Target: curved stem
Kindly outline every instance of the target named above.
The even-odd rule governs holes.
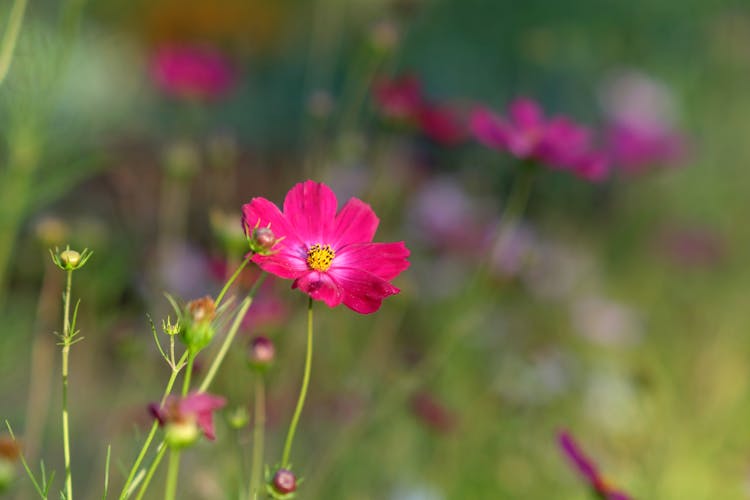
[[[161,448],[160,448],[145,477],[142,485],[136,500],[141,500],[143,497],[155,472],[163,457],[168,447],[165,443],[162,443]]]
[[[0,83],[1,85],[8,73],[12,60],[16,44],[23,20],[27,0],[15,0],[11,10],[5,34],[2,41],[2,46],[0,49]]]
[[[254,419],[253,442],[252,465],[249,492],[249,500],[255,500],[258,496],[258,491],[260,483],[263,463],[264,446],[265,412],[265,388],[263,374],[256,374],[255,389],[255,406]]]
[[[63,345],[62,350],[62,415],[63,437],[65,469],[66,479],[65,478],[66,500],[73,500],[72,487],[72,479],[70,455],[69,420],[67,406],[68,384],[69,354],[71,343],[71,336],[69,319],[70,317],[70,302],[72,283],[72,270],[67,270],[67,281],[64,302],[63,336],[62,341]]]
[[[221,302],[231,286],[250,261],[250,257],[246,257],[226,283],[220,292],[215,302],[215,306],[218,307]]]
[[[172,449],[170,452],[170,456],[168,466],[166,485],[164,499],[167,500],[174,500],[176,497],[177,484],[179,473],[180,455],[180,451],[176,449]]]
[[[131,492],[130,487],[155,435],[159,425],[157,421],[154,421],[147,437],[130,471],[118,500],[123,500],[129,497]],[[167,384],[166,388],[160,401],[160,405],[163,405],[167,397],[170,393],[180,370],[173,368],[172,373]],[[186,351],[174,367],[180,367],[188,355]]]
[[[290,451],[303,406],[305,401],[310,379],[312,360],[313,338],[313,313],[312,311],[313,301],[310,296],[308,306],[307,347],[303,380],[297,404],[287,435],[281,462],[283,468],[288,468]]]
[[[213,380],[241,324],[253,300],[252,296],[247,296],[243,301],[240,306],[239,310],[229,331],[219,351],[213,361],[206,376],[199,387],[198,392],[205,392],[208,388]]]

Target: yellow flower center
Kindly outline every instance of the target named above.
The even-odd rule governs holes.
[[[306,261],[309,267],[314,270],[321,271],[328,271],[335,256],[335,254],[330,245],[321,246],[320,244],[315,244],[308,249]]]

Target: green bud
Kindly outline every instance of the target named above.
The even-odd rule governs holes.
[[[55,265],[62,270],[66,271],[70,271],[78,269],[84,266],[93,253],[87,249],[85,249],[81,252],[71,250],[67,245],[65,250],[61,251],[56,247],[54,251],[50,250],[50,254]]]
[[[216,308],[213,298],[207,296],[200,299],[193,300],[187,304],[185,313],[183,315],[184,328],[180,331],[180,338],[192,352],[197,353],[208,345],[214,337],[215,331],[212,322],[215,316]]]
[[[183,420],[169,422],[165,427],[165,442],[172,448],[182,448],[190,446],[197,441],[200,435],[200,430],[194,419],[185,419]]]

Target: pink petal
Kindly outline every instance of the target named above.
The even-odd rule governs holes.
[[[487,109],[480,108],[473,111],[470,117],[469,127],[471,132],[480,143],[488,147],[498,149],[506,149],[508,144],[508,136],[509,134],[508,125],[504,120]]]
[[[257,254],[252,257],[252,261],[256,263],[263,270],[284,279],[295,279],[305,272],[309,270],[306,260],[306,254],[303,247],[297,247],[303,249],[300,253],[291,248],[284,248],[276,253],[266,256]]]
[[[354,243],[370,242],[373,238],[379,223],[379,219],[369,205],[356,198],[351,198],[344,206],[335,219],[332,233],[333,237],[329,242],[336,252],[342,246]]]
[[[205,413],[199,413],[197,416],[197,422],[199,426],[203,432],[205,437],[210,440],[215,440],[215,431],[213,423],[213,416],[211,412],[207,412]]]
[[[244,231],[248,232],[257,227],[270,227],[277,239],[284,238],[278,245],[295,245],[302,246],[302,243],[296,230],[286,217],[275,204],[264,198],[260,197],[252,199],[250,203],[243,205],[242,210],[243,214],[242,218]]]
[[[340,304],[343,298],[343,292],[340,286],[329,273],[316,271],[311,271],[297,278],[293,283],[292,288],[298,288],[309,295],[315,300],[319,300],[324,302],[330,307],[334,307]]]
[[[226,405],[226,399],[220,396],[217,396],[206,393],[193,393],[181,399],[179,408],[181,413],[190,414],[196,414],[206,412],[211,412],[221,408]]]
[[[535,128],[542,126],[544,121],[544,117],[540,106],[534,101],[528,98],[521,97],[514,100],[509,107],[509,113],[511,118],[515,125],[522,129]]]
[[[322,243],[327,241],[336,215],[337,205],[336,196],[330,188],[324,184],[310,180],[296,185],[288,192],[284,201],[284,214],[288,221],[296,230],[302,240],[307,244]]]
[[[385,280],[392,280],[411,265],[407,259],[410,253],[403,242],[392,242],[390,243],[369,243],[349,245],[345,247],[336,255],[331,272],[335,273],[335,269],[340,267],[360,269]]]
[[[348,307],[358,313],[365,314],[376,312],[380,307],[385,297],[399,293],[400,290],[387,281],[373,274],[361,269],[349,268],[338,268],[329,271],[340,285],[343,291],[343,303]]]

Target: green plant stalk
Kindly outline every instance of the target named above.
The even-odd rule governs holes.
[[[289,456],[291,451],[291,447],[304,404],[309,385],[312,361],[313,339],[313,300],[310,296],[308,303],[307,348],[302,386],[300,392],[296,408],[292,418],[285,442],[281,463],[283,468],[288,468],[289,464]]]
[[[219,351],[213,361],[209,369],[197,392],[205,392],[208,388],[216,375],[221,364],[247,312],[253,301],[253,297],[249,295],[244,299],[239,308],[239,310],[229,331]]]
[[[119,497],[120,500],[126,499],[130,493],[130,486],[149,448],[158,428],[158,422],[154,421],[147,437],[130,471]],[[162,406],[170,393],[180,370],[176,368],[182,365],[189,353],[185,352],[173,369],[169,380],[160,402]]]
[[[69,360],[69,354],[71,343],[71,336],[69,320],[70,314],[70,302],[72,283],[72,270],[67,270],[67,281],[64,302],[63,336],[62,359],[62,419],[65,471],[66,479],[65,478],[66,500],[73,500],[72,483],[72,477],[70,459],[69,421],[67,405],[68,382]]]
[[[260,485],[263,462],[265,421],[266,417],[265,406],[265,387],[263,374],[257,373],[255,383],[255,405],[254,418],[253,441],[252,464],[251,475],[249,489],[249,500],[255,500],[258,496],[258,490]]]
[[[198,352],[189,352],[186,370],[185,375],[183,381],[183,385],[181,394],[184,398],[189,390],[193,370],[194,366],[194,362]]]
[[[244,258],[243,261],[238,267],[230,278],[226,283],[220,292],[215,302],[215,306],[218,308],[224,297],[233,283],[244,269],[250,261],[250,258]]]
[[[173,500],[176,498],[176,494],[179,471],[180,458],[181,454],[179,449],[171,449],[168,467],[164,500]]]
[[[144,479],[138,494],[135,500],[141,500],[143,497],[157,468],[161,461],[168,447],[163,441],[161,446]]]
[[[15,0],[11,10],[7,26],[0,50],[0,84],[2,84],[8,74],[11,63],[22,24],[27,0]]]

